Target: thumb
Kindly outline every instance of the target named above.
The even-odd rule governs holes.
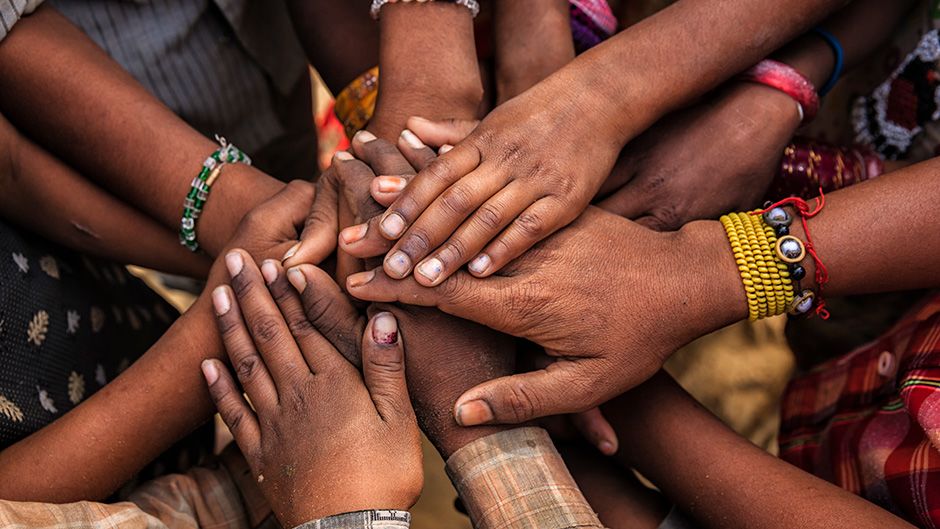
[[[286,252],[282,259],[285,268],[289,268],[303,263],[318,264],[324,260],[335,250],[338,230],[337,210],[338,198],[338,188],[334,173],[329,170],[323,174],[316,187],[316,196],[304,223],[304,227],[299,242]]]
[[[414,412],[410,401],[405,377],[404,351],[395,316],[389,312],[378,312],[368,323],[362,339],[362,360],[364,381],[379,414],[387,423],[414,417]]]
[[[431,121],[420,117],[410,117],[407,123],[408,130],[414,133],[424,143],[434,147],[439,147],[446,144],[455,145],[467,137],[479,124],[479,120],[448,119],[435,121]]]
[[[631,220],[641,216],[649,209],[648,198],[637,186],[631,185],[632,182],[625,185],[596,205],[600,208],[620,216]]]
[[[462,426],[473,426],[483,424],[516,424],[547,416],[584,411],[595,404],[588,384],[574,384],[574,381],[587,379],[584,372],[590,363],[586,360],[560,360],[540,370],[498,378],[479,385],[465,392],[457,401],[454,412],[456,422]],[[583,392],[579,394],[576,388],[583,388]]]

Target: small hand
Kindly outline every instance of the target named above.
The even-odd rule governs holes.
[[[206,360],[202,366],[212,399],[236,440],[280,522],[289,527],[334,514],[366,509],[409,509],[421,492],[423,477],[419,436],[405,381],[403,345],[394,316],[385,312],[374,315],[361,336],[363,375],[343,357],[330,340],[318,331],[316,318],[310,318],[311,302],[295,293],[278,261],[269,260],[259,269],[246,251],[232,250],[224,257],[232,284],[218,287],[212,294],[220,330],[237,378],[252,404],[248,405],[225,366],[218,360]],[[318,281],[328,276],[308,265],[301,275],[290,278],[295,285],[303,285],[309,277]],[[339,291],[322,294],[305,287],[303,297],[324,296],[319,312],[328,312],[333,303],[329,301]]]
[[[771,88],[753,84],[737,84],[717,95],[712,100],[664,119],[625,147],[612,173],[601,189],[601,195],[606,197],[598,205],[602,208],[659,231],[675,230],[691,220],[714,219],[729,211],[748,210],[759,205],[778,169],[783,151],[799,124],[797,105],[789,96]]]
[[[494,276],[482,280],[462,272],[433,288],[424,287],[412,279],[394,280],[378,269],[349,277],[346,290],[358,299],[435,306],[443,311],[537,343],[558,360],[541,370],[491,380],[466,392],[458,399],[454,413],[461,424],[516,423],[548,415],[585,411],[638,384],[654,373],[671,353],[693,339],[743,317],[746,306],[737,270],[721,226],[714,222],[694,223],[677,233],[659,234],[596,208],[589,208],[575,223],[536,246]]]
[[[581,108],[578,99],[562,98],[540,84],[492,111],[466,139],[418,173],[382,217],[379,227],[385,238],[397,241],[383,264],[390,277],[402,278],[417,270],[416,280],[425,285],[437,285],[469,261],[471,273],[479,277],[491,275],[534,244],[575,219],[586,207],[609,173],[620,147],[614,140],[584,141],[599,134],[584,120],[584,114],[592,114],[596,109]],[[416,127],[413,118],[408,127]]]

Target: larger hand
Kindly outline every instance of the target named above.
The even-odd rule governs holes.
[[[501,422],[514,423],[545,415],[582,411],[611,398],[651,376],[675,349],[703,334],[744,317],[745,301],[727,293],[740,291],[738,273],[722,228],[716,223],[694,223],[679,232],[663,234],[652,231],[595,208],[589,208],[575,223],[524,254],[495,276],[481,280],[461,271],[437,287],[425,288],[412,279],[394,280],[378,269],[349,277],[347,287],[351,295],[364,299],[436,306],[444,311],[538,343],[559,360],[542,370],[501,378],[480,385],[461,395],[454,412],[462,425]]]

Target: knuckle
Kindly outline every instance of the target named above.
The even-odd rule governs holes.
[[[225,341],[229,339],[234,338],[237,332],[242,325],[240,318],[236,318],[232,310],[224,316],[218,319],[220,333]]]
[[[465,281],[461,275],[454,275],[447,279],[437,287],[441,298],[450,304],[457,305],[471,302],[471,295],[465,284]]]
[[[509,385],[504,396],[507,411],[510,415],[513,422],[524,422],[533,419],[538,408],[539,410],[539,404],[537,395],[533,392],[524,384],[516,382]]]
[[[252,322],[251,327],[252,335],[256,340],[264,342],[271,342],[279,338],[278,327],[278,321],[273,317],[266,315],[257,318]]]
[[[416,226],[412,228],[407,240],[401,245],[404,252],[411,255],[423,254],[430,250],[431,246],[431,239],[429,233],[422,227]]]
[[[529,211],[521,213],[514,223],[521,234],[527,238],[534,239],[540,239],[546,232],[545,222],[540,213]]]
[[[455,171],[456,169],[452,161],[444,157],[439,157],[430,164],[428,166],[423,173],[426,178],[435,182],[439,182],[449,184],[455,177]]]
[[[299,316],[290,319],[287,323],[290,333],[296,338],[304,338],[315,334],[316,330],[309,320],[304,317]]]
[[[254,288],[254,283],[243,270],[242,272],[231,278],[230,285],[237,299],[241,300],[250,295]]]
[[[373,357],[369,358],[368,364],[374,372],[384,377],[395,378],[401,376],[404,372],[405,366],[403,357],[399,356],[396,358],[389,358],[377,359]]]
[[[440,203],[442,207],[452,214],[463,218],[471,211],[474,205],[472,191],[466,186],[458,184],[450,187],[440,196]]]
[[[239,409],[230,409],[226,415],[224,423],[225,422],[231,431],[238,431],[245,425],[246,415],[244,411]]]
[[[260,359],[258,355],[254,353],[248,353],[240,356],[235,362],[234,366],[239,380],[246,381],[252,380],[258,372],[258,368],[260,364]]]
[[[443,261],[460,263],[467,259],[467,245],[459,238],[453,238],[447,242],[439,253]]]
[[[311,406],[310,398],[311,396],[307,387],[305,384],[294,384],[290,386],[289,397],[286,399],[292,411],[298,414],[302,414],[307,412]]]
[[[503,216],[499,206],[492,204],[484,203],[477,211],[475,216],[476,220],[483,228],[489,232],[495,232],[501,228],[503,223]]]

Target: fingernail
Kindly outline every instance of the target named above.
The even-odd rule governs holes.
[[[598,447],[601,453],[609,456],[615,454],[616,450],[613,444],[609,441],[604,440],[599,443]]]
[[[443,144],[439,149],[438,153],[441,155],[445,154],[450,151],[454,148],[454,146],[449,144]]]
[[[340,237],[345,244],[352,244],[362,239],[366,235],[368,228],[368,224],[364,223],[343,229],[340,233]]]
[[[291,284],[299,293],[303,293],[306,287],[307,283],[305,275],[299,267],[292,267],[287,272],[287,276],[288,280]]]
[[[389,345],[397,343],[398,339],[398,328],[396,319],[391,313],[386,312],[378,314],[374,318],[372,328],[372,337],[374,342],[381,345]]]
[[[473,426],[483,424],[492,421],[494,417],[490,407],[484,400],[473,400],[460,405],[457,409],[456,416],[457,423],[462,426]]]
[[[353,160],[354,158],[352,154],[346,151],[337,151],[334,155],[335,158],[342,161],[346,161]]]
[[[351,288],[356,288],[364,285],[370,282],[374,279],[376,273],[374,269],[370,271],[362,272],[351,275],[347,277],[347,286]]]
[[[378,191],[384,193],[394,193],[401,192],[406,187],[407,183],[404,178],[389,176],[379,176],[376,180]]]
[[[292,257],[297,253],[300,248],[302,243],[298,242],[287,251],[282,258],[282,262]]]
[[[275,265],[275,260],[265,260],[262,265],[261,270],[262,275],[265,280],[266,284],[270,285],[277,279],[278,275],[277,267]]]
[[[390,271],[395,276],[398,278],[402,278],[407,275],[411,267],[411,262],[409,257],[404,252],[396,251],[385,260],[386,269]]]
[[[204,360],[201,364],[201,369],[203,373],[207,383],[210,386],[214,384],[218,379],[219,375],[218,369],[214,361],[210,360]]]
[[[363,143],[368,143],[377,139],[375,135],[368,131],[363,130],[354,135],[354,140]]]
[[[470,271],[476,274],[484,274],[491,264],[491,258],[486,254],[480,254],[469,263],[468,267]]]
[[[229,272],[230,277],[234,277],[238,275],[243,268],[244,264],[242,256],[239,252],[231,252],[226,255],[225,260],[226,266]]]
[[[421,149],[425,147],[425,145],[414,133],[407,129],[404,129],[401,133],[401,137],[405,142],[409,146],[414,149]]]
[[[405,229],[405,222],[402,216],[396,213],[392,213],[387,215],[381,222],[381,227],[386,237],[394,239],[399,237]]]
[[[220,316],[224,315],[231,309],[231,301],[229,297],[228,290],[225,286],[219,286],[214,289],[211,296],[214,308],[217,315]]]
[[[426,278],[433,283],[439,278],[443,270],[443,263],[437,258],[433,258],[422,261],[417,268],[418,272],[422,274]]]

